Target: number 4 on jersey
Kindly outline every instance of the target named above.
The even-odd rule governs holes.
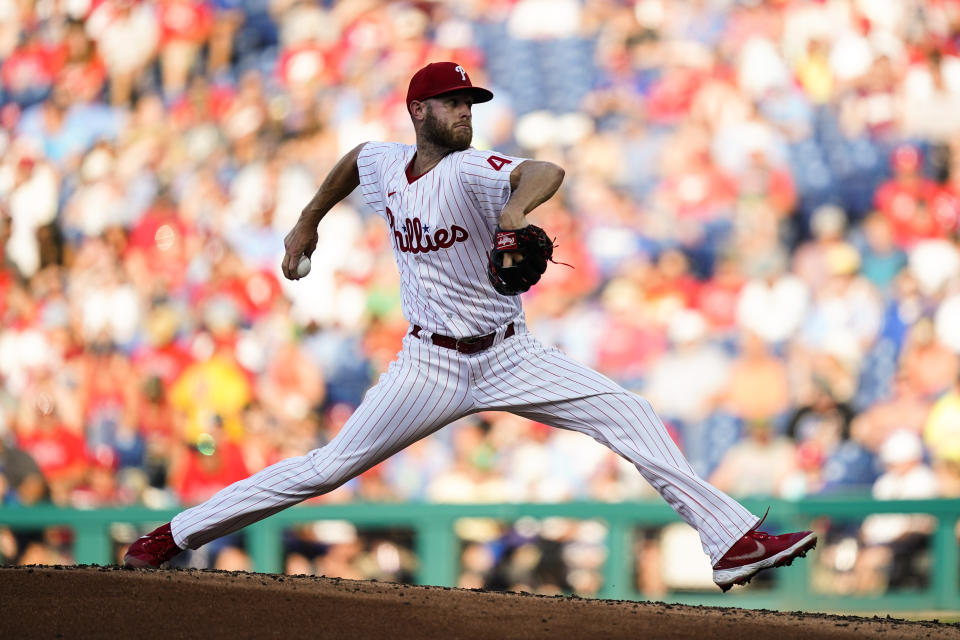
[[[487,158],[488,163],[494,168],[492,169],[499,171],[504,166],[512,163],[512,160],[494,155],[492,155]]]

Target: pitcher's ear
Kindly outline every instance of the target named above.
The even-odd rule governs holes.
[[[413,100],[408,106],[409,113],[413,119],[418,120],[424,119],[427,110],[427,106],[425,102]]]

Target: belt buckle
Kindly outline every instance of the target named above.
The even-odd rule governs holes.
[[[459,349],[461,345],[468,348],[478,343],[483,340],[485,336],[474,336],[470,337],[457,339],[456,344],[457,349]]]

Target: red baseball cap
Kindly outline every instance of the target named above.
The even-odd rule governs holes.
[[[473,97],[474,103],[481,103],[493,99],[493,93],[486,89],[473,86],[465,68],[454,62],[435,62],[427,65],[415,73],[410,82],[406,100],[408,109],[412,101],[421,101],[455,91],[465,90]]]

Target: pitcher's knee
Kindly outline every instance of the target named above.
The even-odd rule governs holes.
[[[624,394],[624,399],[633,409],[635,414],[639,417],[645,420],[656,420],[657,415],[651,403],[646,398],[630,392]]]
[[[308,454],[314,473],[312,482],[315,495],[320,495],[330,492],[346,483],[360,473],[355,462],[342,456],[332,455],[327,446],[313,450]]]

